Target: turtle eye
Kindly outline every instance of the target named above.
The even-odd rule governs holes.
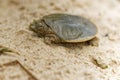
[[[42,23],[40,21],[37,25],[40,27],[42,27]]]
[[[36,29],[40,30],[43,29],[43,26],[41,22],[37,23],[36,23],[35,27],[36,25]]]

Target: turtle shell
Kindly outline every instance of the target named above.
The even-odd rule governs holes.
[[[67,42],[81,42],[89,40],[95,37],[95,36],[97,32],[97,27],[90,21],[82,17],[73,15],[63,14],[51,14],[46,16],[45,16],[42,18],[47,26],[48,26],[53,30],[56,35],[64,41]]]

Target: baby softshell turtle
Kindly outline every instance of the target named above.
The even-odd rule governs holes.
[[[58,13],[60,14],[52,14],[44,16],[42,18],[38,20],[34,20],[33,23],[30,24],[30,29],[35,32],[40,36],[44,37],[45,42],[48,43],[54,42],[57,43],[61,42],[74,43],[87,41],[93,39],[97,33],[97,28],[92,22],[85,18],[80,16],[66,14],[62,14]]]

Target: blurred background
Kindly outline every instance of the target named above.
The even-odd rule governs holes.
[[[1,50],[0,52],[0,80],[120,80],[120,25],[120,0],[0,0],[0,50],[2,45],[3,46],[4,46],[14,50],[20,53],[19,57],[18,55],[17,55],[13,52],[10,53],[12,54],[2,54]],[[83,43],[76,45],[67,45],[67,47],[63,46],[50,46],[45,44],[41,38],[35,37],[34,37],[32,32],[29,29],[29,24],[34,20],[39,19],[43,16],[52,13],[65,13],[72,14],[85,17],[86,18],[90,20],[98,27],[98,31],[97,38],[99,39],[98,46],[93,46],[85,44],[87,43]],[[6,65],[3,64],[8,64]]]

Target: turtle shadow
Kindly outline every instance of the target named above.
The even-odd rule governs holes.
[[[98,38],[94,38],[92,39],[84,42],[70,43],[54,43],[50,44],[50,46],[54,46],[55,47],[60,46],[70,49],[80,48],[81,49],[84,47],[93,46],[98,47],[99,46],[99,42]]]
[[[90,42],[82,42],[80,43],[56,43],[48,44],[46,45],[50,45],[49,46],[54,48],[55,47],[63,47],[68,49],[72,49],[79,48],[81,49],[85,46],[90,46],[88,43]]]
[[[82,43],[78,42],[79,43],[65,43],[53,44],[57,46],[62,46],[68,48],[75,48],[83,46],[85,46],[87,42],[80,42]]]

